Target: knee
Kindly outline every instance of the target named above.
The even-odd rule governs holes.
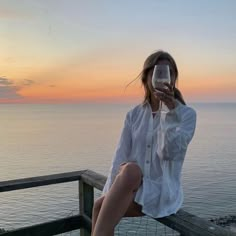
[[[94,203],[93,210],[95,212],[99,212],[100,210],[105,196],[103,196],[97,199],[96,200]]]
[[[132,162],[129,162],[124,165],[123,165],[119,174],[121,178],[122,178],[125,185],[129,188],[136,187],[136,188],[141,184],[142,176],[142,172],[140,168],[136,163]]]

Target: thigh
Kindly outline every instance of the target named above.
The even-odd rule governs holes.
[[[143,216],[146,215],[142,213],[142,206],[137,203],[133,201],[128,208],[124,216],[125,217],[136,217]],[[124,162],[120,165],[119,172],[122,171],[123,167],[129,162]],[[136,190],[134,193],[134,197],[136,192]]]

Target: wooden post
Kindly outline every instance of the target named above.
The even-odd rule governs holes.
[[[92,218],[92,212],[94,200],[94,188],[91,186],[87,184],[82,180],[80,180],[79,183],[79,205],[80,215],[84,215],[85,217]],[[90,230],[82,228],[80,230],[80,235],[83,236],[90,236],[91,234],[91,227],[90,225]]]

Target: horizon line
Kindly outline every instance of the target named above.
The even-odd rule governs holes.
[[[59,101],[61,102],[0,102],[0,105],[21,105],[21,104],[25,105],[29,104],[28,105],[32,104],[33,105],[48,105],[52,104],[51,105],[76,104],[140,104],[141,102],[136,101],[130,102],[132,101],[108,101],[110,102],[104,101],[84,101],[66,102]],[[190,101],[186,103],[189,104],[235,104],[236,102],[236,101]]]

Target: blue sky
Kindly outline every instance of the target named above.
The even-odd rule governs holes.
[[[80,99],[75,93],[85,94],[91,88],[91,83],[86,85],[84,78],[95,79],[89,72],[92,63],[93,68],[98,68],[96,82],[102,86],[92,88],[98,90],[103,87],[109,90],[117,86],[121,89],[124,84],[138,74],[146,57],[155,50],[162,49],[169,51],[176,60],[182,75],[182,89],[191,100],[200,100],[215,101],[222,100],[229,101],[236,100],[235,92],[236,88],[235,76],[236,72],[236,0],[210,0],[206,1],[186,0],[108,1],[50,0],[46,1],[38,0],[0,0],[0,48],[1,52],[0,59],[1,66],[0,77],[11,82],[17,94],[26,99],[61,98],[70,100],[69,94],[71,94],[73,84],[73,99]],[[201,87],[212,86],[212,94],[207,94],[207,90],[197,92]],[[23,80],[32,80],[31,84],[26,86]],[[62,86],[67,93],[62,93]],[[42,93],[44,85],[46,93]],[[119,98],[118,91],[115,97]],[[117,76],[113,74],[117,71]],[[100,96],[96,94],[96,99]],[[131,94],[135,94],[132,90]]]

